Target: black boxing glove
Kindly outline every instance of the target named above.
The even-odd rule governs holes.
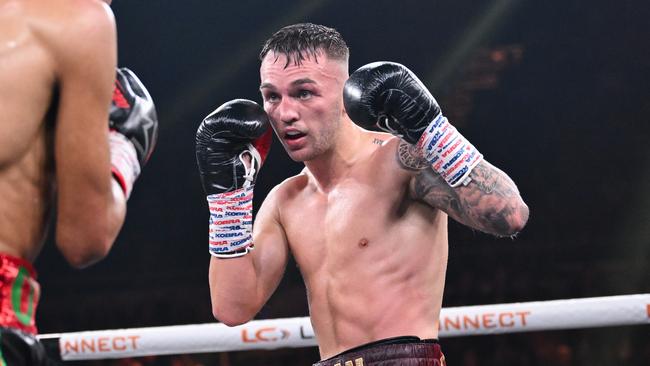
[[[361,67],[351,75],[344,85],[344,106],[349,117],[357,124],[365,128],[375,127],[399,136],[414,146],[413,152],[425,160],[453,187],[465,182],[471,171],[482,159],[482,155],[452,126],[442,114],[441,108],[420,80],[407,68],[401,64],[390,62],[376,62]]]
[[[225,258],[238,257],[246,254],[253,248],[252,235],[252,209],[253,189],[260,168],[269,152],[272,136],[269,119],[262,107],[250,100],[238,99],[226,103],[204,118],[196,133],[196,156],[199,172],[210,210],[209,233],[209,251],[214,257]]]
[[[126,68],[117,68],[116,73],[116,78],[109,116],[110,139],[112,172],[128,198],[132,190],[133,185],[140,173],[142,167],[149,159],[156,144],[158,133],[158,119],[152,98],[142,83],[132,71]]]

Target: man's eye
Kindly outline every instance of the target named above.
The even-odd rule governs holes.
[[[302,90],[298,93],[298,97],[301,99],[309,99],[313,94],[311,91],[307,90]]]
[[[279,96],[277,94],[273,93],[266,95],[265,100],[268,102],[272,102],[270,103],[277,102],[279,100]]]

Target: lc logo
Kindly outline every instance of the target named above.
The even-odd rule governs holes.
[[[241,334],[243,343],[273,342],[289,338],[290,333],[288,330],[276,328],[277,327],[267,327],[254,330],[243,328]]]

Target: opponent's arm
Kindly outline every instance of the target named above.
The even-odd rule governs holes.
[[[157,138],[158,124],[154,104],[147,90],[137,77],[128,69],[115,69],[115,27],[111,11],[102,3],[88,2],[80,10],[81,18],[67,28],[76,30],[62,39],[57,55],[60,96],[55,135],[55,152],[58,192],[57,245],[69,262],[76,267],[85,267],[105,257],[110,249],[124,221],[126,210],[126,201],[142,167],[150,157]]]
[[[57,246],[68,261],[75,267],[83,267],[104,257],[110,248],[123,222],[125,211],[124,196],[111,178],[107,127],[116,60],[116,41],[115,26],[111,11],[106,5],[98,2],[88,2],[74,11],[77,16],[70,16],[64,32],[52,42],[59,96],[58,112],[56,121],[54,143],[57,189],[57,212],[56,235]]]
[[[203,187],[206,193],[210,212],[209,233],[209,251],[212,256],[210,264],[209,279],[213,313],[216,318],[228,325],[236,325],[248,321],[255,315],[277,287],[287,262],[288,252],[284,233],[279,223],[278,207],[275,193],[270,193],[258,214],[254,235],[252,225],[252,205],[254,185],[256,178],[270,147],[271,131],[267,115],[259,105],[251,101],[239,99],[225,103],[205,118],[198,129],[196,137],[196,156]]]
[[[528,210],[515,185],[507,175],[484,160],[482,154],[457,131],[442,114],[441,110],[434,98],[416,76],[403,65],[387,62],[378,62],[364,66],[351,75],[345,86],[344,99],[346,111],[353,121],[363,127],[377,126],[403,138],[397,150],[397,159],[402,168],[414,171],[409,187],[413,197],[442,210],[461,223],[485,232],[501,236],[513,235],[522,229],[528,219]]]

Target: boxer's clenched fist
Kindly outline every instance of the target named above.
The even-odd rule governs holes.
[[[202,182],[208,201],[211,214],[210,219],[210,253],[217,257],[234,257],[244,255],[252,248],[252,201],[254,184],[260,168],[268,153],[272,136],[268,118],[262,107],[253,101],[238,99],[224,104],[206,117],[198,128],[196,136],[196,158]]]
[[[400,136],[409,143],[415,145],[413,150],[417,157],[425,160],[453,187],[463,183],[473,168],[482,160],[482,156],[447,120],[442,114],[440,106],[421,81],[407,68],[400,64],[389,62],[376,62],[364,66],[355,71],[346,82],[344,88],[344,106],[349,117],[357,124],[365,128],[376,127]]]
[[[109,118],[112,173],[120,184],[127,197],[130,195],[133,185],[145,163],[149,160],[155,146],[158,134],[158,120],[153,100],[144,85],[132,71],[126,68],[117,68],[116,77]]]

